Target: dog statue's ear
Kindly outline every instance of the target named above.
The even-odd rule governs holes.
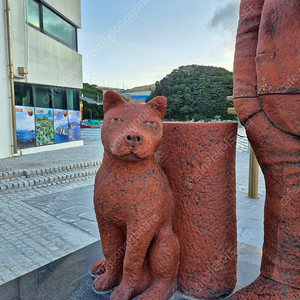
[[[166,113],[167,107],[167,99],[165,97],[161,96],[157,96],[148,102],[147,105],[148,106],[153,109],[157,110],[158,114],[160,115],[161,119],[163,119]]]
[[[104,115],[110,108],[126,103],[126,101],[118,94],[111,90],[109,90],[104,94],[103,103],[103,107]]]

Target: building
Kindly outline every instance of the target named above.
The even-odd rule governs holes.
[[[1,92],[0,109],[2,116],[0,120],[0,158],[9,157],[21,149],[48,147],[53,144],[70,145],[80,139],[80,116],[79,97],[82,86],[82,58],[78,51],[77,31],[81,26],[81,5],[80,0],[0,0],[0,88]]]
[[[140,92],[121,92],[120,94],[126,101],[140,103],[145,103],[146,99],[151,95],[151,91],[142,91]]]

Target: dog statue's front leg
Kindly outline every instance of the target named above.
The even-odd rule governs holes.
[[[147,222],[143,223],[141,222],[135,223],[131,224],[127,227],[127,232],[126,251],[123,264],[123,277],[120,285],[111,295],[110,300],[125,300],[132,299],[136,295],[141,293],[147,289],[151,283],[151,277],[150,273],[148,269],[148,263],[145,259],[148,248],[155,234],[156,230],[156,226],[149,227]]]

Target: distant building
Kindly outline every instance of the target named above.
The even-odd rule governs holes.
[[[80,96],[80,101],[85,101],[90,104],[103,105],[103,104],[102,102],[98,102],[97,100],[82,96]]]
[[[80,0],[5,0],[0,2],[0,88],[1,92],[0,109],[2,116],[0,120],[0,158],[12,156],[16,148],[21,149],[67,142],[73,142],[80,139],[80,102],[79,97],[82,86],[82,57],[78,52],[77,30],[81,27],[81,5]],[[4,11],[10,7],[11,29],[9,27],[9,15]],[[13,74],[13,80],[10,80],[9,73],[10,69]],[[12,85],[15,96],[9,92]],[[17,141],[14,148],[14,131]],[[12,58],[13,70],[10,68],[11,64],[10,57]],[[10,45],[12,50],[10,55]],[[14,123],[14,114],[16,119]]]
[[[122,90],[122,89],[110,87],[97,86],[96,88],[99,90],[100,90],[103,92],[103,96],[106,92],[106,91],[111,90],[119,94]]]
[[[122,97],[123,97],[128,101],[130,102],[145,103],[146,99],[151,95],[151,91],[142,91],[140,92],[127,92],[121,93]]]

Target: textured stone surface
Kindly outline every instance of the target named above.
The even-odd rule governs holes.
[[[180,268],[178,280],[179,288],[187,295],[199,298],[216,298],[220,296],[230,294],[236,285],[236,263],[237,259],[236,238],[235,187],[235,151],[237,123],[172,123],[166,122],[164,126],[164,138],[156,156],[163,170],[167,175],[172,189],[175,207],[174,222],[174,227],[180,243]]]
[[[260,275],[255,281],[245,288],[239,291],[227,299],[234,300],[258,299],[271,300],[300,300],[300,290],[296,289],[284,284],[280,284],[262,275]]]
[[[264,241],[261,272],[267,279],[262,276],[251,285],[238,293],[238,299],[260,299],[264,294],[269,299],[299,299],[300,279],[300,201],[300,83],[299,79],[300,69],[299,44],[300,24],[299,20],[300,8],[300,2],[288,0],[262,0],[258,1],[250,0],[242,0],[241,5],[234,66],[234,104],[239,117],[246,127],[248,137],[256,155],[265,177],[266,187],[266,197],[264,221]],[[289,297],[293,292],[296,296]]]
[[[94,200],[96,213],[102,244],[103,252],[106,259],[105,264],[106,272],[97,277],[94,282],[94,288],[98,291],[107,291],[120,284],[111,294],[110,299],[128,300],[140,293],[139,299],[167,299],[176,291],[176,278],[178,270],[179,258],[178,242],[172,230],[172,195],[166,176],[162,171],[155,159],[154,154],[160,144],[163,133],[162,120],[166,111],[166,99],[158,96],[145,105],[125,102],[118,94],[108,90],[105,94],[103,102],[104,108],[104,119],[102,129],[102,140],[104,147],[104,156],[102,164],[96,176]],[[95,262],[92,272],[99,268],[99,263]]]

